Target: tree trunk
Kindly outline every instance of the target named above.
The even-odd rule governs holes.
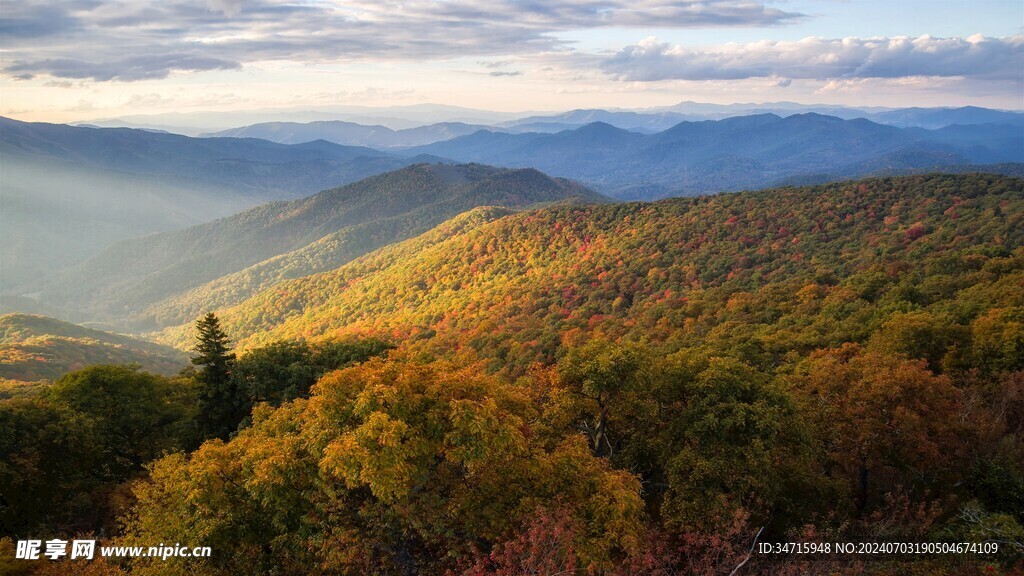
[[[868,498],[869,476],[869,470],[864,461],[862,461],[859,470],[859,491],[857,503],[857,508],[858,514],[862,514],[866,508]]]

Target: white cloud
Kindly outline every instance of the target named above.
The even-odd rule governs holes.
[[[46,75],[54,77],[129,81],[167,77],[172,72],[235,69],[251,62],[277,60],[312,63],[371,60],[430,60],[471,56],[484,57],[534,53],[566,47],[556,34],[563,31],[609,27],[683,28],[688,27],[778,25],[802,18],[800,14],[779,10],[751,0],[497,0],[485,3],[474,0],[330,0],[302,3],[283,0],[166,0],[159,2],[76,0],[56,4],[47,0],[0,0],[0,35],[8,77]]]
[[[962,77],[986,80],[1006,80],[1024,82],[1024,36],[993,38],[976,35],[965,38],[905,37],[827,39],[812,37],[797,41],[766,41],[742,44],[732,43],[709,47],[693,48],[663,43],[652,37],[627,47],[600,63],[601,69],[618,79],[631,81],[686,80],[729,80],[769,77],[822,80],[859,78]]]

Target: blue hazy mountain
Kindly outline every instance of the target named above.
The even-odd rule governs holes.
[[[650,135],[629,131],[601,122],[552,134],[509,134],[484,131],[406,151],[413,154],[431,154],[453,159],[513,167],[534,167],[553,175],[576,179],[608,195],[626,199],[644,199],[766,187],[799,179],[816,182],[871,174],[879,170],[898,172],[973,164],[1024,162],[1024,132],[1012,126],[992,124],[948,127],[940,130],[904,129],[860,119],[845,119],[812,113],[781,116],[774,114],[740,116],[714,121],[683,121],[667,130]]]
[[[416,160],[395,157],[369,148],[342,146],[323,141],[290,146],[254,139],[206,139],[135,129],[104,129],[40,123],[28,123],[0,117],[0,246],[0,290],[13,289],[52,271],[80,261],[115,241],[150,233],[176,229],[225,216],[266,201],[295,198],[411,164]]]
[[[205,137],[219,137],[258,138],[285,144],[296,144],[319,140],[345,145],[367,146],[377,148],[397,148],[417,146],[450,139],[472,133],[482,129],[494,129],[487,126],[452,122],[437,123],[418,127],[396,130],[380,125],[367,125],[343,121],[319,121],[310,123],[287,122],[276,122],[262,123],[206,134]]]
[[[718,105],[684,102],[676,106],[642,111],[590,109],[578,109],[558,114],[536,115],[505,122],[499,125],[514,131],[555,132],[549,126],[570,129],[594,122],[603,122],[627,130],[658,132],[668,129],[682,121],[717,120],[741,116],[773,114],[783,117],[810,113],[833,116],[844,119],[864,118],[877,123],[902,127],[940,128],[958,124],[1005,124],[1024,126],[1024,113],[1004,111],[977,107],[935,108],[876,109],[833,106],[816,106],[782,102],[775,103]]]
[[[969,106],[956,108],[914,108],[900,109],[873,114],[868,117],[876,122],[903,127],[939,128],[955,125],[1005,124],[1024,128],[1024,113],[996,110],[978,107]]]
[[[125,173],[154,176],[168,176],[181,180],[226,186],[261,200],[293,198],[401,166],[403,161],[368,147],[344,146],[321,140],[291,146],[252,138],[195,138],[174,134],[123,128],[92,128],[57,124],[29,123],[0,118],[0,151],[7,157],[27,157],[37,160],[44,158]]]
[[[704,119],[698,115],[690,115],[667,111],[661,112],[612,111],[600,109],[577,109],[559,114],[532,116],[500,124],[501,126],[517,131],[526,131],[532,128],[539,132],[550,132],[554,130],[544,129],[548,126],[579,127],[590,123],[601,122],[626,130],[660,132],[685,120]]]

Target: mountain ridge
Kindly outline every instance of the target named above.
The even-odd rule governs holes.
[[[244,349],[284,338],[330,338],[355,335],[387,335],[415,341],[433,342],[438,350],[469,348],[522,369],[535,360],[551,362],[566,334],[578,329],[663,339],[679,330],[698,339],[714,332],[691,333],[685,327],[690,308],[711,297],[718,306],[745,293],[795,294],[813,278],[851,307],[871,283],[913,282],[918,266],[939,267],[946,252],[987,247],[974,259],[1007,258],[1024,245],[1024,180],[993,175],[973,174],[882,178],[805,187],[637,203],[553,207],[486,220],[452,235],[442,227],[410,240],[387,246],[333,270],[283,282],[217,314],[228,332]],[[153,337],[170,345],[183,345],[189,334],[187,325],[165,330]],[[887,260],[902,262],[900,272],[888,280],[884,273]],[[751,308],[752,318],[774,313]]]
[[[123,364],[138,363],[142,369],[166,375],[173,375],[188,364],[188,357],[185,353],[159,344],[130,337],[92,329],[40,315],[22,314],[1,314],[0,319],[0,379],[27,382],[55,379],[65,373],[92,364]]]
[[[813,174],[826,175],[826,179],[845,179],[869,175],[875,166],[909,171],[955,165],[1024,162],[1024,133],[1000,125],[978,125],[934,131],[898,128],[861,119],[846,120],[816,113],[780,115],[767,113],[716,120],[685,121],[654,135],[631,132],[603,123],[550,134],[505,134],[483,131],[444,142],[408,149],[407,153],[425,153],[457,159],[512,167],[532,166],[557,176],[575,179],[615,198],[649,200],[665,197],[769,187],[780,182]],[[970,143],[962,145],[963,133],[970,134]]]
[[[251,277],[267,279],[331,267],[393,241],[419,234],[464,211],[482,205],[521,207],[539,203],[573,200],[601,202],[606,199],[570,181],[551,178],[533,169],[501,169],[480,165],[418,164],[296,200],[268,203],[219,220],[180,231],[158,234],[118,243],[42,287],[42,303],[95,313],[98,320],[111,321],[125,318],[159,302],[273,258],[295,252],[293,259],[276,261],[292,272],[259,273]],[[333,242],[302,251],[304,247],[333,235]],[[330,245],[332,249],[315,250]]]
[[[472,133],[480,129],[494,128],[482,125],[473,125],[460,122],[444,122],[396,130],[380,125],[367,125],[338,120],[306,122],[275,122],[259,123],[237,128],[201,134],[201,137],[213,138],[236,137],[252,137],[285,144],[296,144],[313,140],[323,140],[341,145],[352,146],[364,146],[387,149],[409,147],[428,144]]]
[[[294,198],[414,163],[424,158],[400,158],[367,148],[345,147],[323,141],[292,146],[252,139],[204,139],[125,128],[91,128],[42,123],[28,123],[0,117],[0,242],[6,249],[0,252],[0,291],[22,293],[35,291],[30,285],[49,274],[81,262],[113,242],[151,233],[179,229],[228,215],[266,201]]]

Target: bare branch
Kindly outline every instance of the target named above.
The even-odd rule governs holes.
[[[766,526],[761,526],[755,536],[750,549],[748,553],[742,562],[738,565],[730,572],[729,576],[735,576],[742,567],[748,562],[752,555],[756,547],[759,538],[765,527]]]

